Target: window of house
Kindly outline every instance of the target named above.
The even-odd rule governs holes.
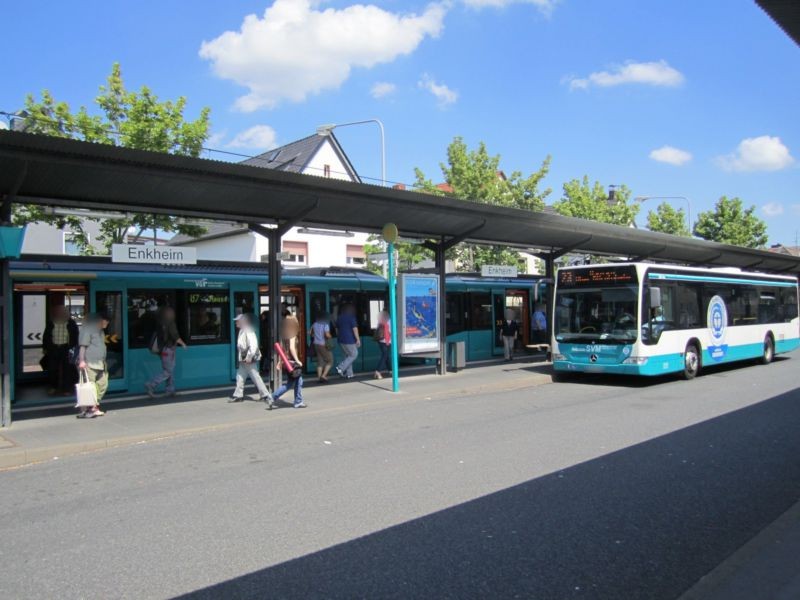
[[[285,264],[308,265],[308,244],[304,242],[283,241],[282,246],[282,250],[284,253],[288,253],[288,258],[282,261]]]
[[[323,169],[323,173],[324,177],[328,177],[328,179],[331,175],[331,166],[328,164],[324,164]]]
[[[63,232],[63,250],[65,255],[73,256],[77,256],[81,254],[80,249],[75,234],[68,232]],[[88,233],[87,235],[87,241],[88,239]]]
[[[363,246],[355,245],[347,245],[346,252],[346,264],[351,265],[366,265],[366,255]]]

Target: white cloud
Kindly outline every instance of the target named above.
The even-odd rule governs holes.
[[[264,151],[276,147],[277,135],[274,129],[267,125],[256,125],[237,134],[226,146],[233,148],[239,148],[258,149]]]
[[[628,61],[622,65],[617,65],[608,71],[600,71],[592,73],[584,78],[568,77],[564,80],[569,83],[571,90],[580,89],[587,89],[591,86],[606,87],[628,84],[640,84],[661,87],[678,87],[686,80],[682,73],[669,65],[664,59],[656,62],[640,62]]]
[[[413,52],[425,38],[439,36],[448,6],[440,3],[430,4],[422,14],[401,14],[389,12],[373,5],[356,4],[342,9],[328,8],[319,11],[322,0],[276,0],[260,18],[253,14],[246,16],[239,31],[226,31],[216,38],[202,43],[199,56],[211,62],[214,74],[249,88],[249,93],[237,99],[235,108],[247,112],[276,106],[282,101],[301,102],[311,94],[339,88],[348,78],[354,67],[369,68]]]
[[[424,74],[418,83],[419,87],[428,91],[435,97],[440,108],[444,108],[456,102],[459,96],[458,92],[453,90],[443,83],[438,83],[427,74]]]
[[[475,9],[490,8],[503,8],[511,4],[525,3],[534,5],[543,15],[550,16],[560,0],[463,0],[464,4]]]
[[[227,136],[228,131],[225,128],[224,130],[217,132],[212,133],[208,138],[204,144],[207,148],[216,149],[221,146],[223,141]]]
[[[784,206],[780,203],[775,202],[771,202],[762,206],[761,208],[764,214],[768,217],[774,217],[782,215],[784,212]]]
[[[391,95],[396,91],[396,85],[392,83],[384,82],[376,82],[371,88],[370,93],[373,98],[377,99],[381,99]]]
[[[649,156],[652,160],[677,166],[681,166],[688,162],[692,159],[692,154],[687,151],[666,145],[650,152]]]
[[[794,162],[794,158],[790,155],[789,149],[781,142],[780,138],[765,135],[754,138],[746,138],[740,142],[735,152],[717,158],[717,162],[725,171],[776,171],[788,167]]]

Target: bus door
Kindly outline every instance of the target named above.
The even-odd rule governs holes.
[[[123,283],[103,280],[90,282],[90,312],[103,312],[109,319],[109,324],[105,331],[107,351],[107,363],[109,375],[109,392],[128,390],[128,383],[126,366],[128,350],[125,332],[128,330],[127,299],[127,291]]]
[[[253,284],[244,282],[233,282],[230,286],[233,302],[233,312],[229,325],[232,329],[230,334],[231,346],[231,378],[234,379],[237,367],[236,347],[238,335],[233,319],[240,314],[247,314],[251,317],[254,328],[259,336],[259,340],[262,346],[267,342],[262,338],[263,334],[261,330],[260,320],[259,301],[258,289]]]
[[[57,306],[63,306],[79,326],[83,323],[87,301],[87,289],[85,283],[42,282],[32,283],[15,282],[13,286],[13,315],[14,333],[13,362],[15,367],[13,388],[16,393],[20,391],[19,387],[23,385],[26,389],[12,398],[17,402],[38,401],[47,399],[45,386],[48,376],[46,369],[50,366],[44,357],[43,342],[44,331],[52,309]]]

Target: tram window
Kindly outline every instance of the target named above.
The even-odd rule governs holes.
[[[326,310],[325,301],[326,300],[324,292],[309,292],[310,313],[311,321],[313,322]]]
[[[470,293],[469,297],[470,330],[491,330],[493,327],[491,297],[489,293]]]
[[[351,304],[356,308],[358,318],[358,309],[357,300],[358,292],[351,290],[331,290],[329,293],[329,301],[331,320],[334,329],[342,308],[346,305]],[[336,331],[332,331],[332,334],[336,335]]]
[[[380,313],[384,310],[386,302],[385,297],[382,293],[370,293],[368,297],[369,309],[369,326],[372,331],[377,328],[379,323]]]
[[[461,293],[448,293],[446,296],[446,331],[447,335],[458,333],[465,329],[465,319],[464,304],[465,294]]]
[[[185,315],[188,326],[187,344],[213,344],[224,343],[230,341],[229,322],[229,293],[220,291],[212,291],[206,292],[190,291],[185,293],[186,301]]]
[[[174,290],[156,289],[129,289],[127,297],[128,327],[129,333],[129,348],[146,348],[158,324],[158,309],[169,306],[176,309],[176,294]]]

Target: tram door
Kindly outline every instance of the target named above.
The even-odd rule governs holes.
[[[125,334],[128,330],[127,299],[127,292],[122,284],[112,281],[93,281],[90,285],[90,312],[102,312],[109,318],[109,324],[105,331],[105,337],[107,352],[107,363],[109,375],[109,392],[122,391],[128,389],[126,365],[128,348]]]
[[[306,313],[304,289],[302,286],[282,286],[281,293],[281,305],[280,310],[287,309],[297,318],[300,325],[298,349],[299,356],[304,365],[306,364],[306,342],[308,335],[306,323]],[[267,323],[260,332],[260,336],[265,339],[269,337],[269,316],[271,309],[269,305],[269,287],[262,284],[259,288],[259,314],[266,312]]]
[[[503,355],[502,325],[508,316],[519,324],[519,331],[516,343],[516,351],[522,351],[529,344],[530,330],[529,292],[525,290],[494,290],[492,295],[495,324],[493,355]]]
[[[19,402],[44,400],[44,385],[48,379],[47,369],[52,367],[44,357],[43,340],[45,328],[54,307],[63,306],[69,315],[79,325],[84,321],[87,298],[86,286],[82,283],[33,283],[15,282],[13,287],[14,303],[14,360],[15,370],[14,374],[15,390],[15,401]],[[27,389],[22,390],[21,385]]]
[[[238,333],[235,326],[234,318],[241,314],[245,314],[250,315],[254,328],[259,336],[259,340],[262,346],[266,343],[262,330],[263,328],[260,320],[259,301],[257,290],[252,284],[240,283],[232,283],[230,287],[233,299],[233,314],[230,320],[231,360],[230,371],[232,379],[235,379],[237,364],[236,348],[238,337]]]

